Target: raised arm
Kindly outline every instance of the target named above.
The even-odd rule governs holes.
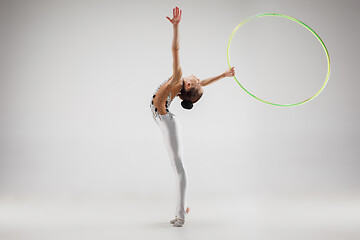
[[[173,61],[173,77],[171,81],[170,80],[170,84],[173,84],[181,80],[182,72],[182,70],[180,66],[179,49],[180,48],[179,41],[179,23],[181,19],[181,17],[182,11],[177,7],[176,6],[173,10],[173,19],[168,18],[170,17],[166,17],[173,25],[173,37],[171,49],[172,49]]]
[[[202,80],[200,83],[201,86],[206,86],[219,80],[220,79],[224,78],[225,77],[231,77],[235,75],[235,71],[233,66],[232,68],[227,70],[223,73],[219,75]]]

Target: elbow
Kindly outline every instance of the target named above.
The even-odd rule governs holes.
[[[179,45],[174,45],[176,46],[172,46],[172,50],[178,51],[180,47]]]

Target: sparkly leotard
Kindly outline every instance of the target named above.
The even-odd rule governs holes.
[[[150,106],[152,113],[154,119],[158,118],[161,119],[161,116],[168,115],[169,115],[171,119],[176,114],[171,113],[168,109],[172,101],[171,96],[171,90],[170,92],[166,99],[167,99],[165,103],[166,114],[160,114],[158,110],[154,105],[154,101],[153,100],[155,97],[157,93],[161,86],[169,81],[171,77],[170,78],[166,80],[158,86],[158,87],[155,91],[152,97],[151,101]],[[181,86],[183,86],[183,78],[181,78]],[[175,96],[179,94],[182,91],[180,90]]]

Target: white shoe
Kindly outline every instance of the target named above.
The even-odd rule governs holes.
[[[176,217],[172,220],[170,220],[170,223],[173,224],[174,224],[174,223],[177,219],[177,217]]]
[[[174,227],[182,227],[184,225],[185,221],[184,219],[178,218],[177,218],[173,224]]]
[[[176,215],[174,219],[169,222],[172,224],[173,224],[179,219],[185,222],[185,220],[177,217]],[[189,206],[188,208],[187,206],[186,213],[187,214],[188,214],[190,210]]]
[[[181,221],[185,222],[185,220],[181,218],[175,217],[174,219],[169,222],[172,224],[173,224],[177,221]]]

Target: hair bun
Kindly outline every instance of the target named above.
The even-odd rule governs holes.
[[[186,100],[183,100],[181,103],[182,107],[189,110],[192,109],[193,105],[194,104]]]

